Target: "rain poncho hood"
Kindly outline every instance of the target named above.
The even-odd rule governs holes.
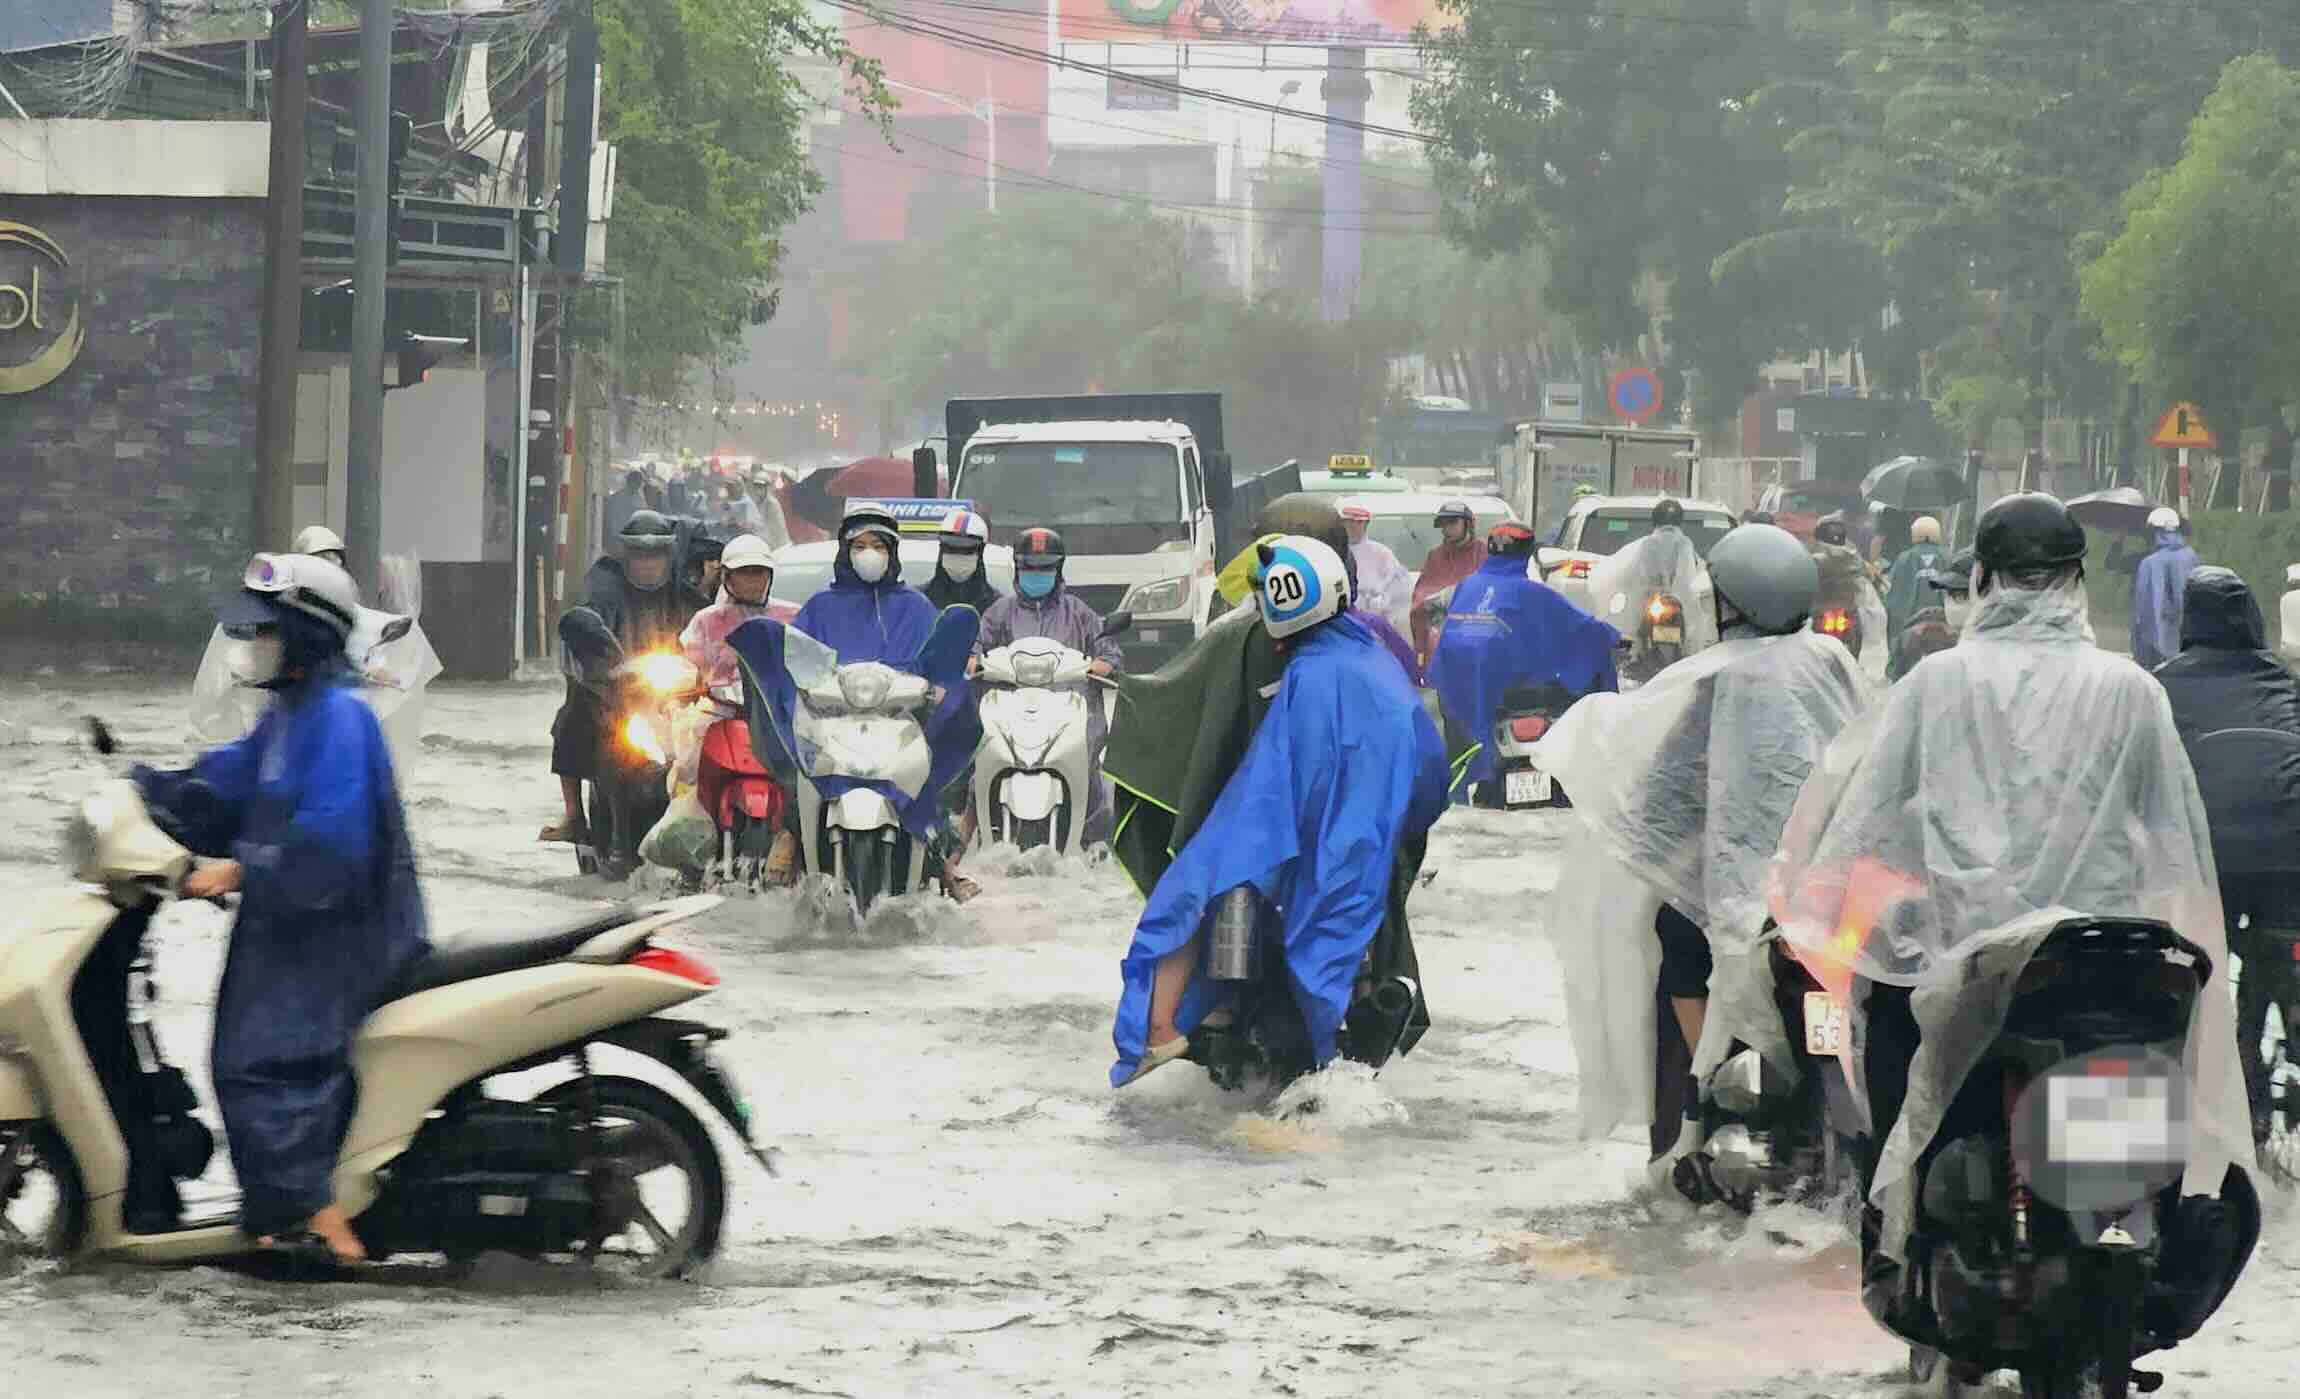
[[[987,560],[979,561],[975,573],[963,582],[951,578],[944,570],[939,558],[934,575],[922,591],[928,600],[938,611],[954,605],[964,605],[986,614],[991,607],[1005,596],[997,590],[988,577]]]
[[[345,672],[332,668],[280,690],[247,737],[208,752],[183,773],[136,769],[137,784],[154,806],[184,812],[194,853],[235,858],[244,868],[244,882],[216,1004],[212,1075],[235,1171],[243,1191],[243,1225],[251,1235],[292,1230],[333,1199],[332,1178],[356,1097],[349,1050],[356,1031],[403,971],[429,949],[425,912],[390,756],[375,716],[351,691]],[[194,781],[212,790],[213,801],[190,801]]]
[[[1620,637],[1614,628],[1588,615],[1555,590],[1526,576],[1523,557],[1495,556],[1458,586],[1427,676],[1450,722],[1482,745],[1470,758],[1462,780],[1482,783],[1496,779],[1499,770],[1486,739],[1506,691],[1554,683],[1576,696],[1616,688],[1615,647]]]
[[[2135,575],[2132,633],[2132,656],[2136,662],[2151,670],[2180,651],[2183,595],[2189,577],[2198,566],[2198,556],[2177,530],[2158,529],[2154,536],[2154,551],[2142,560]]]
[[[866,583],[851,565],[851,542],[842,541],[834,559],[832,584],[808,599],[791,625],[837,651],[841,665],[878,660],[904,669],[919,652],[936,621],[936,609],[924,596],[901,581],[902,563],[899,549],[889,540],[889,569],[877,583]]]
[[[1807,630],[1778,637],[1736,636],[1661,671],[1652,682],[1630,693],[1593,695],[1576,704],[1534,748],[1535,761],[1571,794],[1576,821],[1549,918],[1564,981],[1579,1067],[1582,1130],[1596,1137],[1623,1123],[1650,1124],[1653,1112],[1656,987],[1661,956],[1653,921],[1664,899],[1706,931],[1716,961],[1705,1047],[1736,1038],[1786,1058],[1777,1012],[1728,1013],[1757,999],[1737,994],[1756,967],[1756,940],[1764,922],[1766,873],[1801,786],[1833,739],[1856,721],[1869,693],[1844,647]]]
[[[1439,736],[1411,687],[1361,625],[1342,615],[1304,634],[1291,648],[1274,699],[1217,800],[1152,889],[1122,967],[1123,990],[1114,1030],[1114,1086],[1130,1076],[1146,1045],[1152,979],[1159,960],[1189,942],[1218,896],[1251,882],[1277,911],[1288,972],[1318,1063],[1331,1059],[1363,957],[1389,914],[1400,846],[1423,835],[1445,809],[1446,770]],[[1182,1001],[1176,1024],[1187,1034],[1218,1003],[1215,984],[1195,976]]]
[[[2182,625],[2182,652],[2154,671],[2167,691],[2182,738],[2190,743],[2208,732],[2233,728],[2263,728],[2300,734],[2300,682],[2266,647],[2264,618],[2247,584],[2231,570],[2208,566],[2196,569],[2186,585]]]
[[[1842,735],[1797,801],[1772,876],[1769,901],[1786,937],[1823,976],[1909,986],[1923,1041],[1910,1070],[1907,1101],[1884,1143],[1871,1194],[1886,1216],[1883,1252],[1900,1257],[1913,1216],[1912,1165],[1936,1134],[1947,1103],[2002,1024],[2011,983],[2055,921],[2080,915],[2161,919],[2211,955],[2214,975],[2201,996],[2186,1048],[2195,1129],[2188,1192],[2216,1192],[2229,1164],[2252,1165],[2249,1119],[2235,1048],[2221,907],[2204,806],[2162,690],[2144,671],[2091,645],[2080,582],[2038,590],[1993,587],[1982,594],[1959,645],[1920,664],[1862,724]]]
[[[1370,536],[1349,546],[1356,581],[1355,606],[1361,610],[1382,617],[1393,629],[1409,628],[1413,586],[1413,576],[1389,547]]]
[[[1591,568],[1586,591],[1593,613],[1626,637],[1636,638],[1646,601],[1657,592],[1675,596],[1681,605],[1684,631],[1683,652],[1688,657],[1717,642],[1716,616],[1699,555],[1691,540],[1676,526],[1663,526],[1599,561]]]
[[[1412,595],[1411,634],[1416,654],[1427,659],[1431,652],[1431,620],[1425,615],[1424,607],[1431,597],[1453,586],[1480,568],[1489,556],[1485,545],[1473,528],[1460,543],[1441,543],[1431,550],[1415,580]]]

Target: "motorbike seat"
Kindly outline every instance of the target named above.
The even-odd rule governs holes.
[[[396,1000],[422,992],[490,976],[547,964],[563,959],[598,935],[634,922],[647,915],[641,908],[625,907],[550,930],[503,937],[468,937],[435,949],[407,969],[387,999]]]

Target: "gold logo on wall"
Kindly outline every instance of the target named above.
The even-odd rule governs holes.
[[[0,395],[19,395],[36,391],[57,379],[74,363],[86,340],[76,299],[62,328],[50,338],[43,297],[43,258],[67,270],[71,264],[62,249],[45,233],[23,224],[0,220],[0,246],[21,245],[39,255],[30,265],[29,276],[21,283],[0,283]],[[28,332],[41,347],[28,359],[11,363],[22,332]]]

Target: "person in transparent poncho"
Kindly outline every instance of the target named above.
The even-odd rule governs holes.
[[[2002,1026],[2013,984],[2056,923],[2077,916],[2162,919],[2213,959],[2185,1048],[2192,1118],[2186,1194],[2217,1194],[2231,1168],[2254,1161],[2225,974],[2228,954],[2204,806],[2162,687],[2129,660],[2095,648],[2082,586],[2085,533],[2054,497],[2029,492],[1999,500],[1978,522],[1973,614],[1956,647],[1930,657],[1895,686],[1883,706],[1840,737],[1798,798],[1768,880],[1768,898],[1783,933],[1824,981],[1852,999],[1847,1071],[1880,1148],[1869,1191],[1877,1253],[1889,1272],[1903,1258],[1914,1218],[1914,1170],[1956,1091]]]
[[[1679,602],[1680,657],[1691,657],[1718,640],[1716,617],[1707,597],[1700,555],[1682,529],[1684,510],[1679,501],[1664,498],[1653,507],[1651,532],[1597,563],[1591,570],[1585,593],[1593,613],[1634,643],[1623,669],[1646,677],[1659,668],[1647,658],[1643,626],[1649,601],[1659,595],[1674,597]]]

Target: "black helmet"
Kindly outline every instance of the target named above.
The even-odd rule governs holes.
[[[1066,558],[1066,549],[1060,533],[1048,527],[1032,527],[1022,531],[1017,535],[1013,546],[1015,567],[1020,568],[1044,568],[1059,567]]]
[[[2002,573],[2020,575],[2052,570],[2081,561],[2086,551],[2086,532],[2058,498],[2042,492],[2027,492],[2004,496],[1989,507],[1979,518],[1974,549],[1977,568],[1992,576]]]
[[[1504,521],[1491,529],[1486,536],[1489,556],[1529,558],[1536,552],[1537,537],[1529,527],[1514,521]]]
[[[1476,516],[1465,501],[1453,500],[1443,503],[1433,519],[1433,525],[1441,529],[1449,521],[1459,521],[1474,527]]]
[[[668,552],[676,543],[677,529],[673,522],[662,513],[650,510],[640,510],[633,513],[618,536],[626,553],[635,552]]]
[[[1777,519],[1773,512],[1761,510],[1752,510],[1742,517],[1740,524],[1777,524]]]
[[[1827,545],[1844,546],[1848,544],[1849,533],[1842,515],[1833,513],[1820,519],[1813,528],[1813,536],[1816,541]]]
[[[1651,514],[1651,524],[1656,529],[1664,527],[1681,527],[1684,519],[1684,509],[1680,503],[1670,498],[1663,498],[1654,505]]]

